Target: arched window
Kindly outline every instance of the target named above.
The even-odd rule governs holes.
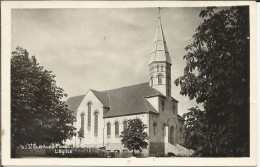
[[[162,84],[162,75],[158,75],[158,84]]]
[[[157,123],[155,121],[153,125],[154,135],[156,135],[157,131]]]
[[[127,122],[126,119],[123,123],[123,130],[127,129]]]
[[[87,105],[88,107],[88,129],[91,129],[91,107],[92,103],[90,102],[89,101]]]
[[[163,66],[161,66],[161,70],[163,73]]]
[[[159,72],[159,66],[157,66],[157,72]]]
[[[165,107],[165,102],[162,98],[162,103],[161,101],[162,107],[162,111],[164,111]]]
[[[119,123],[117,122],[115,122],[115,137],[119,137]]]
[[[108,121],[107,126],[107,137],[110,138],[111,136],[111,125]]]
[[[98,112],[97,110],[94,114],[94,135],[97,136],[98,136]]]
[[[81,129],[84,133],[84,118],[85,114],[83,113],[81,113],[80,117],[81,115]]]

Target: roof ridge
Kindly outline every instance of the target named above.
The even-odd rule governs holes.
[[[101,92],[105,92],[110,93],[107,91],[111,91],[118,90],[124,88],[133,87],[131,86],[136,86],[149,83],[150,82],[144,82],[142,83],[136,84],[128,86],[125,86],[118,88],[108,90],[100,91]]]
[[[102,91],[98,91],[91,89],[89,90],[93,92],[93,93],[97,98],[103,105],[103,106],[108,107],[110,107],[110,102],[109,99],[110,101],[108,94],[109,93],[104,91],[100,92]],[[107,105],[107,101],[108,99],[108,103]]]
[[[88,89],[92,91],[99,92],[100,94],[101,91],[96,90],[92,89]]]
[[[89,89],[89,90],[98,92],[98,91],[93,89]]]
[[[71,98],[77,98],[75,97],[85,96],[87,94],[81,94],[83,95],[72,96],[68,97],[68,99],[67,100]]]

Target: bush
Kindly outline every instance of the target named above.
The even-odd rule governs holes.
[[[174,153],[170,152],[168,152],[168,157],[176,157],[176,155]]]

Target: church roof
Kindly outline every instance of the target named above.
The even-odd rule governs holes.
[[[68,104],[68,109],[72,111],[73,111],[73,115],[76,119],[77,109],[85,96],[86,95],[80,95],[78,96],[70,97],[66,102],[67,106]]]
[[[93,93],[98,96],[97,97],[98,99],[102,99],[109,98],[106,100],[100,100],[103,105],[110,108],[110,110],[106,113],[105,113],[104,117],[110,117],[128,115],[143,113],[148,112],[156,112],[156,111],[149,102],[146,101],[145,97],[158,96],[164,96],[164,95],[149,86],[149,82],[145,83],[129,86],[111,90],[103,91],[104,92],[93,91]]]
[[[178,114],[178,120],[185,121],[185,119],[181,116]]]
[[[153,46],[150,55],[149,65],[150,64],[155,61],[164,61],[169,63],[172,64],[168,49],[167,44],[166,46],[166,41],[163,30],[161,22],[161,16],[158,17],[159,22],[157,27],[155,36],[153,42]]]
[[[161,96],[166,97],[154,88],[150,87],[148,82],[135,85],[134,85],[120,88],[111,90],[101,91],[91,90],[93,93],[103,105],[105,107],[106,107],[110,108],[108,112],[105,113],[104,117],[111,117],[128,115],[144,113],[149,112],[157,112],[154,108],[144,97]],[[85,96],[86,95],[79,95],[81,96],[70,97],[66,102],[70,110],[74,111],[74,116],[76,116],[77,109]],[[172,100],[177,101],[173,97]]]
[[[91,90],[98,99],[103,105],[105,107],[109,107],[110,106],[109,101],[109,97],[108,93],[103,91],[104,92],[101,92],[94,90],[91,89]]]

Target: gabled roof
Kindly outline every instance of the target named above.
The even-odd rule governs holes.
[[[183,117],[178,114],[178,120],[186,121],[185,120]]]
[[[104,92],[101,92],[94,90],[91,89],[91,90],[98,99],[103,105],[105,107],[110,107],[109,101],[109,97],[108,93]]]
[[[80,95],[78,96],[70,97],[66,102],[67,106],[68,104],[68,109],[72,111],[73,111],[73,115],[76,119],[77,109],[85,96],[86,95]]]
[[[145,99],[149,97],[160,96],[165,97],[165,96],[155,89],[151,87],[150,87],[148,82],[135,85],[120,88],[111,90],[101,91],[91,90],[93,93],[98,99],[101,102],[104,107],[108,107],[109,111],[105,113],[104,117],[111,117],[128,115],[144,113],[151,112],[157,113],[156,109]],[[79,95],[81,96],[77,96],[69,98],[66,103],[68,104],[70,110],[74,111],[74,116],[76,116],[77,109],[85,96],[86,95]],[[176,100],[172,98],[172,100],[176,101]]]
[[[104,117],[108,117],[119,116],[135,114],[139,113],[152,112],[157,112],[152,106],[145,98],[155,96],[165,96],[158,91],[150,87],[148,82],[146,83],[145,83],[129,86],[111,90],[101,91],[91,90],[93,93],[98,99],[102,104],[105,108],[106,107],[110,108],[108,112],[104,115]],[[81,96],[70,97],[66,102],[67,105],[70,110],[74,111],[74,116],[76,116],[77,109],[85,96],[86,95],[79,95]]]
[[[148,110],[148,111],[156,113],[158,113],[154,107],[145,99],[145,102],[147,106]]]
[[[103,95],[104,97],[108,97],[109,104],[110,110],[106,113],[105,113],[104,117],[110,117],[127,115],[144,113],[149,111],[153,112],[157,111],[146,101],[145,97],[156,96],[163,96],[163,94],[162,94],[156,90],[150,87],[148,82],[136,85],[129,86],[111,90],[108,90],[103,92],[99,92],[99,95]]]

